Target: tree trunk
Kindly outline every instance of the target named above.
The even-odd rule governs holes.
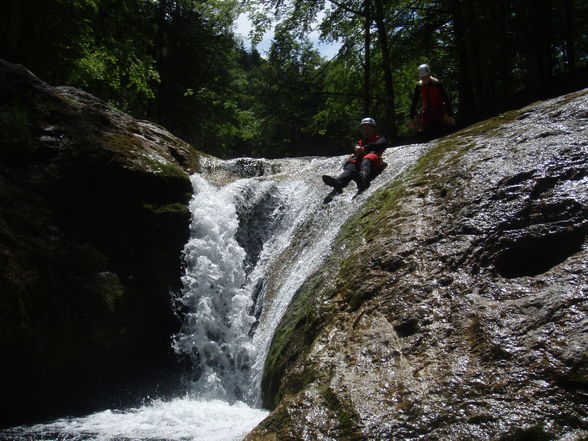
[[[365,27],[364,30],[364,64],[363,103],[363,112],[364,116],[370,115],[371,109],[371,95],[370,86],[371,64],[371,23],[372,21],[370,8],[371,0],[364,0]]]
[[[574,27],[573,0],[564,0],[563,4],[564,8],[565,26],[564,34],[565,38],[565,56],[567,72],[570,73],[575,70],[575,62],[576,58],[574,37],[575,31]]]
[[[471,78],[471,71],[470,62],[468,56],[467,41],[465,33],[464,18],[460,0],[450,0],[450,7],[452,18],[454,34],[454,39],[456,48],[458,64],[458,78],[459,84],[458,88],[459,100],[459,114],[466,118],[475,113],[476,109]]]
[[[166,76],[167,54],[168,50],[167,45],[167,35],[168,20],[167,20],[169,12],[168,0],[159,0],[157,29],[154,41],[154,54],[158,71],[160,75],[160,79],[157,96],[154,105],[153,112],[157,121],[160,122],[165,110],[164,105],[166,97],[167,75]]]
[[[481,0],[467,2],[462,10],[464,21],[468,27],[466,31],[466,40],[467,56],[470,61],[469,68],[469,75],[472,86],[473,98],[474,107],[477,113],[488,110],[488,87],[485,82],[483,72],[482,59],[485,55],[480,53],[481,42],[484,40],[480,35],[480,27],[482,23],[478,15],[483,1]]]
[[[500,106],[509,100],[512,95],[512,83],[513,57],[511,35],[506,32],[496,32],[499,36],[497,41],[498,49],[494,54],[498,62],[497,68],[500,91]],[[493,15],[493,19],[498,29],[509,29],[509,24],[508,19],[512,14],[510,3],[503,4],[499,3],[494,3]]]
[[[551,12],[546,0],[537,0],[528,6],[527,48],[529,61],[528,67],[531,80],[533,94],[541,97],[545,93],[552,74],[552,61],[551,46],[553,37],[550,19],[551,19]]]
[[[387,125],[390,129],[390,135],[396,136],[397,132],[395,117],[395,101],[389,50],[388,47],[387,34],[384,21],[382,5],[382,0],[375,0],[376,10],[375,21],[378,33],[378,37],[381,51],[384,71],[384,79],[386,90],[386,107],[385,116]]]

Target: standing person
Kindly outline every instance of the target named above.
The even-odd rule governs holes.
[[[414,89],[410,111],[409,129],[417,130],[418,126],[415,120],[417,104],[422,98],[422,106],[419,113],[419,121],[422,131],[426,137],[431,138],[441,135],[447,126],[456,124],[453,116],[451,100],[441,82],[437,79],[431,76],[431,67],[427,64],[423,64],[418,67],[417,72],[420,80]]]
[[[371,180],[381,172],[385,166],[382,155],[387,146],[387,139],[377,134],[376,123],[374,119],[369,117],[361,120],[360,126],[361,138],[354,148],[354,153],[345,163],[342,173],[337,178],[327,175],[322,176],[323,182],[328,186],[333,187],[333,191],[325,201],[326,202],[330,201],[335,194],[341,193],[343,189],[349,184],[351,180],[355,180],[359,194],[369,187]]]

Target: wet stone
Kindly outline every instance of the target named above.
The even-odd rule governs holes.
[[[587,440],[588,310],[587,246],[588,216],[586,182],[588,166],[588,129],[584,122],[588,109],[588,89],[505,114],[429,144],[414,171],[404,176],[401,188],[393,183],[366,203],[365,209],[343,229],[356,235],[341,234],[339,250],[352,250],[337,260],[337,254],[318,272],[303,310],[290,310],[286,315],[308,310],[299,329],[289,330],[291,342],[305,341],[304,329],[316,330],[303,346],[286,344],[284,371],[273,373],[269,367],[264,376],[272,379],[275,409],[246,440],[443,440],[476,439],[503,441],[540,440]],[[355,271],[354,262],[364,262],[363,269]],[[368,286],[370,296],[356,294]],[[320,314],[312,313],[319,304],[323,305]],[[322,301],[332,298],[331,309]]]

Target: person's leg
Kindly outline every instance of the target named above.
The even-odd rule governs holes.
[[[372,158],[368,157],[364,157],[361,163],[358,178],[356,182],[358,187],[358,191],[362,192],[369,188],[371,179],[372,179],[375,167]]]
[[[444,107],[435,109],[426,125],[424,126],[423,133],[424,137],[426,141],[442,137],[447,135],[452,132],[452,127],[448,123],[448,115],[445,108]]]
[[[433,139],[439,138],[441,136],[441,132],[442,124],[440,120],[436,119],[431,119],[428,124],[424,127],[423,132],[423,136],[425,141],[429,141]]]
[[[336,178],[327,175],[323,175],[322,178],[324,183],[339,190],[341,190],[347,186],[357,173],[358,165],[350,162],[345,165],[341,174]]]

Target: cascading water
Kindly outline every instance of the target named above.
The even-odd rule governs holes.
[[[316,169],[328,164],[329,160],[294,160],[281,160],[282,173],[264,176],[262,160],[254,167],[262,176],[240,179],[219,189],[215,188],[201,176],[193,176],[195,195],[192,205],[192,238],[185,250],[188,270],[184,279],[185,289],[179,302],[186,311],[183,329],[175,338],[176,351],[192,356],[195,368],[195,377],[192,390],[197,397],[244,401],[251,405],[259,405],[259,385],[265,354],[275,327],[295,291],[323,259],[339,226],[351,210],[350,205],[337,204],[338,210],[322,205],[322,184],[317,185]],[[239,167],[241,160],[216,164],[225,167]],[[338,216],[315,216],[321,210],[327,212],[341,211]],[[267,163],[276,167],[277,161]]]
[[[192,237],[185,248],[185,258],[188,269],[183,279],[184,287],[183,295],[179,301],[185,309],[183,332],[175,337],[174,345],[176,352],[191,355],[195,369],[195,379],[191,389],[201,398],[219,398],[232,401],[244,398],[245,376],[249,368],[249,359],[256,357],[256,348],[251,344],[248,334],[256,318],[249,313],[253,302],[245,287],[246,278],[245,267],[246,252],[239,244],[236,238],[239,222],[234,201],[234,192],[238,190],[238,185],[234,184],[222,189],[216,189],[201,176],[196,175],[192,177],[195,193],[191,204],[192,220]]]
[[[385,157],[389,165],[366,193],[353,200],[354,185],[328,205],[322,202],[328,190],[320,180],[321,174],[338,174],[343,158],[313,158],[269,160],[240,159],[231,161],[209,160],[202,175],[192,176],[194,195],[190,208],[192,213],[191,238],[184,250],[186,269],[183,280],[184,288],[175,300],[179,313],[183,318],[182,330],[172,340],[177,353],[191,357],[194,368],[188,396],[167,402],[155,401],[143,408],[101,412],[82,418],[59,420],[49,424],[9,429],[0,433],[7,440],[156,440],[241,440],[268,412],[260,409],[260,385],[263,366],[273,333],[296,291],[326,258],[341,226],[370,194],[414,164],[425,146],[415,145],[389,151]]]

